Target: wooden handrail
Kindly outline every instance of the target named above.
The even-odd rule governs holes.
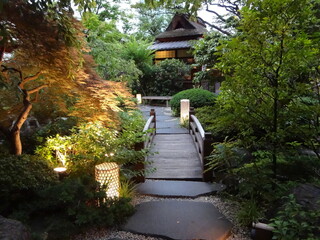
[[[205,132],[201,124],[195,115],[190,115],[190,117],[192,120],[192,122],[194,122],[202,138],[206,137],[205,136]]]
[[[146,123],[144,127],[143,132],[146,132],[149,128],[150,130],[150,125],[152,124],[154,117],[155,116],[150,116]]]
[[[193,141],[195,145],[201,162],[203,174],[203,180],[207,182],[208,181],[212,181],[213,179],[213,170],[209,169],[207,157],[210,155],[213,150],[212,142],[213,144],[212,134],[209,132],[205,132],[200,122],[194,114],[194,112],[192,108],[189,113],[189,132],[192,137]]]
[[[135,150],[139,151],[150,147],[151,144],[155,135],[156,135],[156,114],[154,109],[151,109],[150,112],[150,116],[147,121],[143,129],[145,141],[137,143],[135,145]],[[143,171],[144,171],[145,167],[145,165],[143,162],[139,162],[134,166],[134,170]],[[145,181],[145,177],[143,176],[138,176],[133,179],[136,183],[143,182]]]

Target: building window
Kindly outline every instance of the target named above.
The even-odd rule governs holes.
[[[181,49],[177,50],[177,57],[179,58],[183,58],[192,57],[192,55],[190,49]]]
[[[175,50],[171,50],[169,51],[156,51],[155,53],[155,57],[156,59],[163,58],[174,58],[176,57]]]

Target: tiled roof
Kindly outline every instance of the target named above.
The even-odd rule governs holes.
[[[192,41],[173,41],[169,42],[155,42],[150,48],[150,49],[155,50],[162,50],[179,49],[190,48],[192,45]]]
[[[178,29],[173,30],[169,31],[166,31],[162,33],[160,33],[157,37],[156,35],[156,39],[170,38],[183,37],[196,37],[201,36],[208,31],[204,28],[186,29],[180,28]]]
[[[187,15],[183,14],[176,14],[171,21],[169,25],[165,31],[156,36],[156,39],[161,41],[161,40],[173,38],[196,38],[203,35],[203,34],[207,32],[207,30],[204,25],[200,24],[201,23],[191,21]]]

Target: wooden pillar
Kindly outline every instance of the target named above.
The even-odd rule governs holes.
[[[156,133],[156,114],[155,109],[151,109],[150,112],[150,116],[154,116],[154,118],[152,122],[154,123],[155,135]]]
[[[146,182],[145,181],[144,171],[145,167],[144,160],[140,159],[140,161],[134,164],[133,165],[133,170],[136,171],[142,172],[142,175],[136,176],[131,179],[136,183]],[[144,142],[138,142],[140,143],[135,143],[134,149],[136,150],[134,151],[139,151],[144,149]]]
[[[213,170],[207,170],[209,169],[207,157],[210,155],[213,150],[212,142],[213,144],[212,134],[209,132],[205,132],[205,134],[203,144],[203,150],[202,154],[203,160],[203,181],[208,182],[213,180]]]
[[[189,133],[190,135],[191,126],[192,125],[190,125],[193,120],[192,121],[191,115],[195,115],[195,112],[194,107],[190,107],[189,114],[189,122],[188,127]]]

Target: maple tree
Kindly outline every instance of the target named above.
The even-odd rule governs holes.
[[[83,58],[83,52],[87,51],[81,24],[73,18],[70,6],[70,1],[58,1],[54,3],[49,1],[33,1],[15,0],[5,2],[1,5],[0,12],[0,63],[1,67],[0,74],[0,131],[11,144],[13,153],[18,155],[22,153],[22,147],[20,137],[21,128],[31,111],[33,103],[40,101],[49,102],[67,114],[81,117],[85,119],[109,121],[109,126],[116,117],[115,111],[119,110],[118,102],[115,98],[120,96],[131,97],[124,86],[116,83],[104,82],[90,70],[91,65],[89,57]],[[73,107],[71,113],[68,104],[71,100]]]

